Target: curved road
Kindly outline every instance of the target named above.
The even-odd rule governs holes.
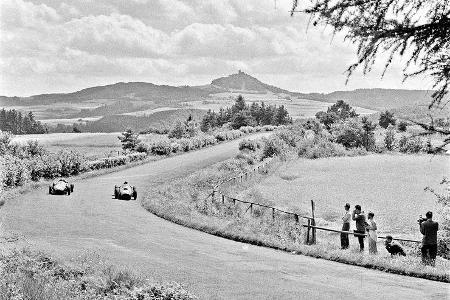
[[[94,251],[115,263],[164,281],[179,281],[202,299],[407,299],[449,299],[449,284],[396,275],[283,252],[236,242],[210,235],[180,226],[156,217],[143,209],[137,201],[121,201],[112,199],[113,186],[126,180],[139,187],[142,195],[143,187],[166,182],[227,158],[237,153],[238,140],[228,143],[146,164],[102,176],[75,181],[75,192],[70,196],[49,196],[47,187],[20,196],[6,204],[6,227],[10,230],[20,232],[34,245],[64,259],[76,258],[81,253]]]

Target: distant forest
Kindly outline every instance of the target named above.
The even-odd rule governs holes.
[[[21,112],[14,110],[16,109],[8,110],[2,109],[0,112],[0,130],[3,131],[10,132],[17,135],[24,134],[40,134],[47,133],[47,128],[39,121],[35,120],[34,116],[32,112],[23,115]]]

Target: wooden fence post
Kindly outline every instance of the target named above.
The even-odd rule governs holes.
[[[295,219],[296,223],[299,223],[299,218],[298,214],[295,214]]]
[[[253,213],[253,203],[251,203],[250,206],[250,214],[252,217]]]
[[[222,204],[224,204],[225,200],[225,196],[223,194],[221,195],[222,199]]]
[[[274,222],[275,219],[275,208],[272,208],[272,218]]]
[[[312,220],[308,219],[308,224],[306,236],[306,244],[309,245],[310,243],[310,232],[311,226],[310,228],[311,224],[310,225],[311,221]]]
[[[311,224],[312,226],[316,226],[315,219],[315,204],[313,200],[311,200],[312,216]],[[316,242],[316,228],[312,228],[311,240],[310,242],[311,244],[315,244]]]

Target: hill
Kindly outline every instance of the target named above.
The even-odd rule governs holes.
[[[202,89],[188,86],[179,87],[164,85],[156,85],[151,83],[139,82],[119,82],[119,83],[103,86],[90,87],[76,92],[64,94],[59,93],[55,94],[43,94],[26,97],[0,97],[0,105],[8,106],[11,105],[19,106],[36,105],[46,105],[58,102],[67,103],[76,103],[99,99],[142,101],[146,102],[150,101],[154,103],[176,103],[191,100],[197,100],[208,95],[210,93]]]
[[[252,92],[265,93],[272,92],[270,93],[280,94],[282,93],[287,94],[291,94],[291,92],[282,89],[271,85],[266,84],[251,76],[239,70],[238,74],[233,74],[228,76],[215,79],[211,82],[211,86],[219,89],[225,91],[243,91]]]
[[[338,100],[343,100],[353,106],[357,106],[377,110],[395,109],[410,106],[419,106],[428,105],[431,101],[431,96],[433,91],[427,90],[414,90],[392,89],[378,89],[359,89],[351,91],[337,91],[327,94],[319,94],[315,93],[311,94],[302,94],[302,96],[309,99],[329,102],[334,103]]]

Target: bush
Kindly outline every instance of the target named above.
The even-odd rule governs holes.
[[[86,164],[86,160],[83,155],[75,151],[71,150],[62,150],[57,153],[58,160],[61,164],[60,175],[65,177],[68,176],[77,175],[87,170],[88,168]]]
[[[150,150],[147,144],[146,144],[142,142],[140,143],[136,146],[135,151],[139,153],[149,153],[150,151]]]
[[[384,146],[387,150],[391,151],[394,150],[396,142],[395,135],[395,131],[393,126],[391,125],[390,124],[385,133],[384,142]]]
[[[287,151],[288,146],[284,141],[276,136],[272,136],[267,139],[264,140],[264,143],[262,149],[262,159],[269,158],[267,157],[280,156],[285,155],[286,149]]]
[[[364,146],[365,142],[366,133],[361,122],[355,118],[353,119],[348,119],[345,121],[333,124],[330,129],[334,139],[337,143],[341,144],[347,148],[356,148]]]
[[[406,132],[408,124],[408,123],[404,121],[400,121],[398,124],[398,131],[402,132]]]
[[[168,155],[172,152],[171,143],[170,141],[166,140],[158,140],[160,141],[153,142],[150,147],[151,153],[155,155]]]
[[[399,151],[403,153],[418,153],[424,151],[424,144],[423,140],[419,137],[412,137],[402,136],[399,141],[398,143]]]
[[[312,159],[327,157],[342,156],[346,156],[348,153],[344,146],[333,142],[325,138],[316,138],[314,139],[304,139],[298,143],[297,147],[298,149],[298,156],[307,158]]]
[[[256,151],[259,147],[258,143],[252,140],[250,140],[244,139],[246,140],[242,140],[239,144],[239,150],[243,150]]]

